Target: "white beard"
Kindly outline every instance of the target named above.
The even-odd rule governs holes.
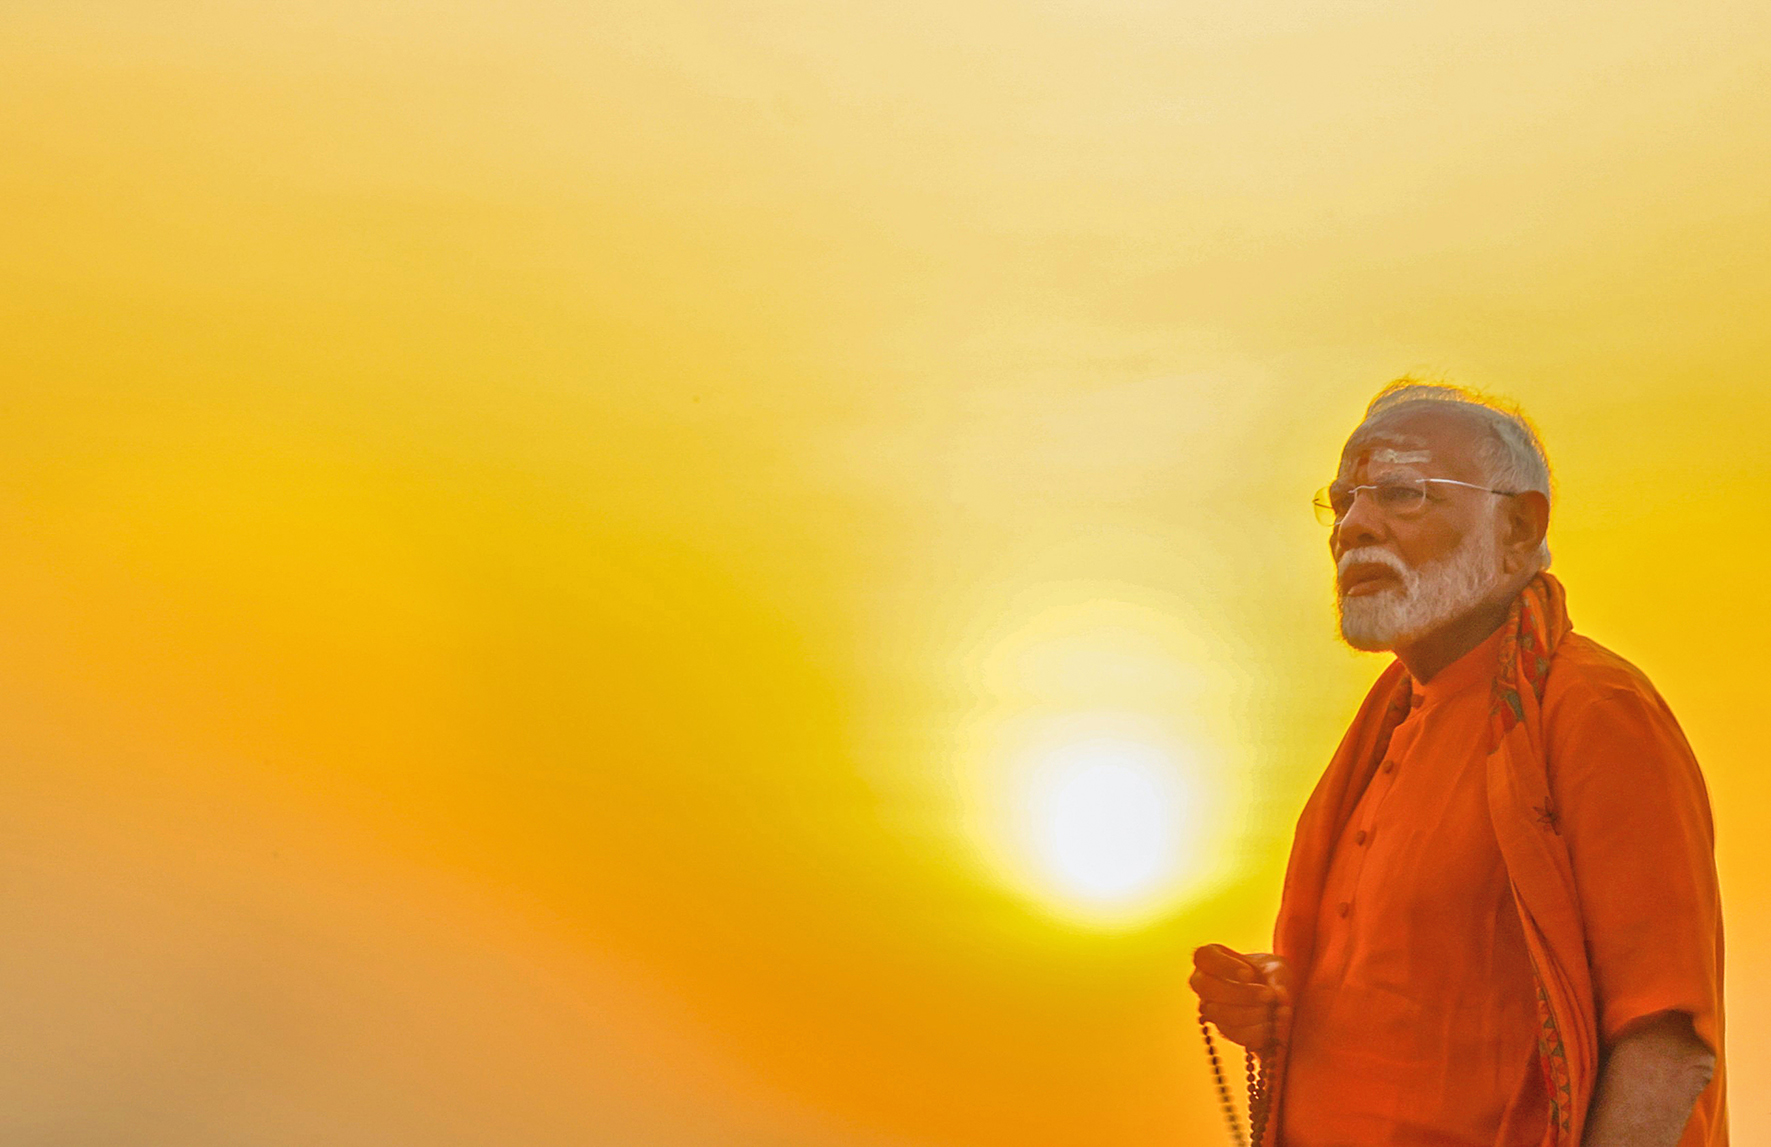
[[[1403,579],[1400,587],[1387,585],[1376,592],[1350,598],[1337,592],[1337,609],[1341,636],[1354,649],[1384,652],[1413,641],[1478,607],[1489,595],[1503,575],[1499,545],[1486,529],[1472,528],[1455,551],[1442,560],[1413,569],[1389,551],[1374,547],[1361,547],[1344,553],[1337,568],[1342,572],[1355,563],[1382,563]]]

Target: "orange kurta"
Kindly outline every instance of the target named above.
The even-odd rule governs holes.
[[[1507,625],[1424,685],[1410,684],[1393,664],[1343,747],[1347,757],[1371,756],[1353,791],[1333,795],[1332,842],[1306,928],[1291,933],[1308,938],[1279,1109],[1282,1147],[1533,1147],[1554,1139],[1541,1055],[1562,1056],[1560,1040],[1545,1042],[1521,900],[1495,829],[1496,817],[1511,817],[1489,760],[1496,660],[1509,653]],[[1639,670],[1585,637],[1566,632],[1556,644],[1531,722],[1540,744],[1549,800],[1533,804],[1535,824],[1508,824],[1515,860],[1538,832],[1568,859],[1575,927],[1537,920],[1541,960],[1544,928],[1575,965],[1575,988],[1559,995],[1572,1060],[1581,1028],[1602,1048],[1633,1020],[1670,1008],[1690,1013],[1700,1036],[1721,1054],[1721,924],[1707,796],[1694,757],[1666,704]],[[1726,1142],[1720,1069],[1687,1128],[1680,1147],[1719,1147]],[[1568,1022],[1568,1000],[1590,997],[1590,1015]],[[1389,739],[1369,736],[1381,723]]]

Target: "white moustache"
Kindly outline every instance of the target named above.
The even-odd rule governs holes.
[[[1388,568],[1406,583],[1412,578],[1414,571],[1396,555],[1387,550],[1377,547],[1361,547],[1344,552],[1337,565],[1337,574],[1343,578],[1352,566],[1360,564],[1379,564]]]

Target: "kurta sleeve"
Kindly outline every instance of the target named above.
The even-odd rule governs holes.
[[[1550,778],[1557,822],[1570,854],[1584,922],[1602,1042],[1609,1045],[1630,1022],[1667,1009],[1689,1013],[1698,1036],[1719,1053],[1721,994],[1721,918],[1709,800],[1695,757],[1671,712],[1652,689],[1612,684],[1565,700],[1563,710],[1547,728]]]

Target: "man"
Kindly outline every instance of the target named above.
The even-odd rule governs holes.
[[[1456,388],[1399,381],[1378,395],[1345,446],[1335,482],[1318,498],[1336,564],[1340,631],[1354,648],[1394,652],[1301,815],[1284,886],[1273,954],[1240,954],[1218,944],[1197,950],[1192,980],[1204,1018],[1270,1064],[1280,1147],[1716,1147],[1727,1143],[1722,1062],[1722,933],[1707,793],[1690,749],[1666,704],[1637,668],[1570,629],[1561,584],[1548,573],[1549,471],[1536,436],[1522,417]]]

